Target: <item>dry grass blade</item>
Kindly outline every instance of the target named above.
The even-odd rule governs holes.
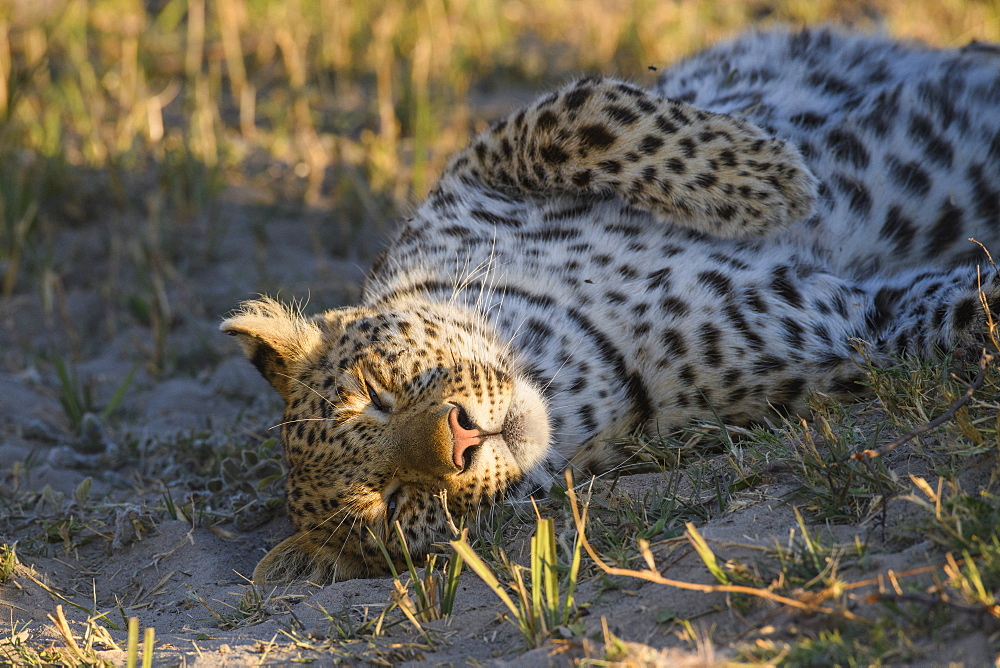
[[[460,555],[469,566],[489,587],[500,599],[515,617],[519,616],[520,612],[518,607],[508,595],[492,571],[467,542],[467,535],[465,531],[461,539],[450,543],[455,552]]]
[[[739,585],[708,585],[686,582],[663,577],[659,572],[652,568],[642,571],[611,566],[604,562],[586,538],[586,508],[581,512],[574,490],[571,471],[566,470],[567,494],[581,544],[593,561],[601,570],[610,575],[618,575],[640,579],[685,590],[709,593],[736,593],[749,595],[810,612],[844,615],[845,611],[822,606],[815,602],[805,602],[780,595],[765,589]],[[648,564],[652,558],[651,554],[644,556]],[[846,613],[851,618],[850,613]]]
[[[692,523],[689,522],[685,524],[686,530],[686,536],[702,561],[706,566],[715,579],[724,585],[729,585],[730,581],[726,573],[718,563],[714,553]],[[643,555],[647,564],[656,564],[647,545]],[[651,565],[650,570],[656,570]]]
[[[86,660],[86,657],[76,641],[63,612],[62,605],[57,605],[55,615],[48,615],[48,617],[53,623],[56,629],[66,644],[73,652],[76,656],[82,660]]]
[[[394,593],[393,598],[401,612],[420,634],[430,643],[431,639],[417,618],[413,604],[408,595],[405,587],[398,579],[394,579]]]

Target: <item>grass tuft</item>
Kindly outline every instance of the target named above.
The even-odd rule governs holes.
[[[13,575],[20,563],[17,557],[16,550],[17,542],[8,544],[0,544],[0,584],[7,582]]]
[[[811,401],[812,417],[810,423],[803,419],[797,427],[787,422],[783,433],[793,446],[792,456],[798,468],[799,484],[795,497],[806,511],[818,519],[838,523],[853,522],[864,519],[877,512],[884,512],[888,501],[902,490],[902,485],[897,475],[886,466],[884,459],[858,461],[850,458],[855,452],[873,448],[880,436],[882,430],[877,427],[868,434],[854,422],[852,408],[817,394]]]
[[[505,561],[504,565],[509,575],[509,581],[504,586],[491,568],[475,551],[469,543],[466,534],[451,543],[453,549],[490,588],[509,610],[512,622],[520,631],[527,647],[536,647],[555,635],[570,638],[574,633],[572,626],[577,614],[574,593],[579,575],[581,555],[581,541],[576,540],[569,556],[568,568],[560,565],[553,518],[537,518],[535,533],[531,539],[531,560],[528,568]]]
[[[409,584],[403,582],[388,549],[382,540],[369,529],[371,535],[378,545],[394,579],[393,603],[425,638],[428,642],[432,641],[420,623],[449,617],[452,613],[458,589],[458,583],[464,561],[460,554],[456,552],[452,554],[442,572],[434,572],[438,555],[426,555],[423,577],[419,575],[401,527],[398,521],[394,525],[395,535],[409,575]],[[410,595],[408,585],[412,586],[416,600]]]

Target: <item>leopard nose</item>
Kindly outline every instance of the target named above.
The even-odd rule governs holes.
[[[448,421],[453,440],[453,462],[458,469],[464,470],[466,466],[466,450],[478,446],[482,443],[481,431],[474,424],[462,406],[455,406],[449,413]]]

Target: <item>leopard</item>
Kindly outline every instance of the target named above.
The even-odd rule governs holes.
[[[568,469],[597,476],[627,462],[623,438],[672,432],[702,420],[737,426],[768,424],[777,416],[803,414],[813,393],[853,402],[865,391],[860,353],[881,365],[905,355],[939,359],[940,353],[984,345],[1000,299],[1000,277],[987,252],[1000,241],[1000,48],[982,43],[947,49],[829,26],[754,30],[696,53],[659,72],[651,88],[604,76],[581,77],[490,125],[448,162],[435,186],[399,225],[365,278],[359,303],[306,316],[300,307],[263,297],[244,302],[220,324],[286,403],[280,430],[287,467],[287,509],[295,532],[264,555],[253,574],[257,583],[327,582],[385,575],[405,559],[396,526],[413,554],[431,552],[461,521],[544,496]]]

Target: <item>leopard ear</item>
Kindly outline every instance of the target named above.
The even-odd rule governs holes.
[[[263,298],[242,303],[234,315],[223,322],[220,327],[221,331],[236,337],[247,356],[270,384],[287,400],[289,396],[290,381],[311,351],[317,347],[321,339],[321,332],[316,323],[303,317],[297,309],[286,306],[273,299]]]
[[[261,586],[288,584],[298,580],[309,579],[314,569],[314,560],[304,547],[301,533],[297,533],[285,539],[267,553],[255,567],[252,578],[254,583]]]

